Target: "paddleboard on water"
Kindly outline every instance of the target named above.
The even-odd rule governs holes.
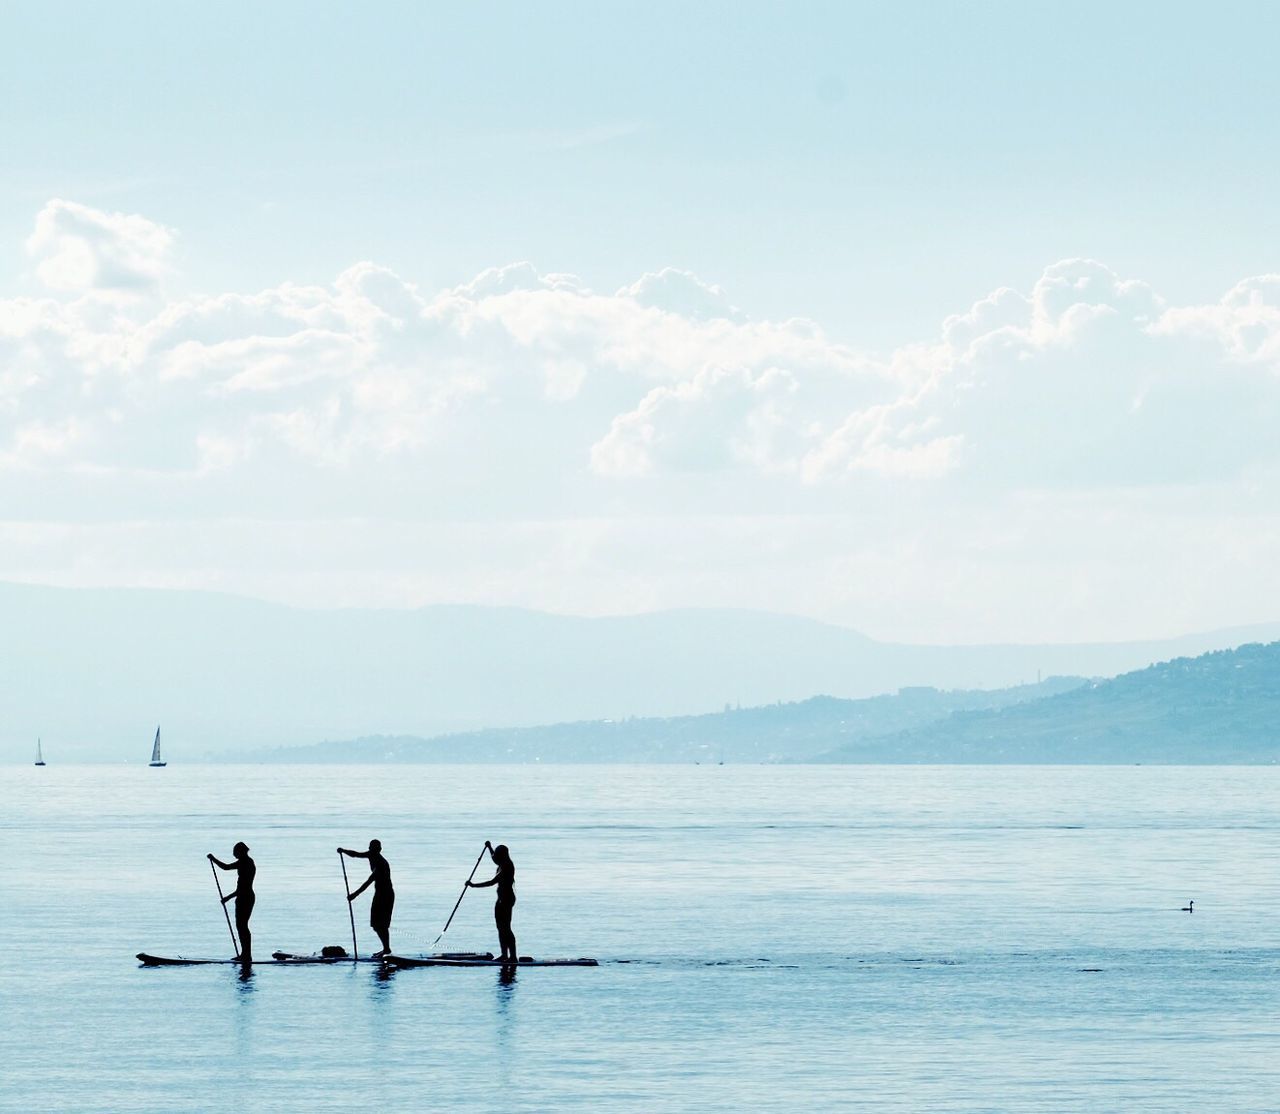
[[[251,963],[258,965],[268,962],[274,962],[269,960],[252,960],[247,962],[236,959],[226,959],[174,956],[170,957],[153,955],[148,953],[137,953],[137,958],[143,966],[231,965],[236,966],[245,966]]]
[[[300,954],[278,951],[272,953],[273,960],[279,963],[291,965],[329,965],[356,962],[382,964],[383,958],[362,955],[354,960],[349,954],[337,955],[326,955],[322,953]],[[460,952],[456,953],[439,953],[437,958],[446,959],[460,959],[483,960],[492,959],[492,953]]]
[[[385,958],[386,965],[399,968],[424,967],[591,967],[599,966],[597,960],[589,957],[569,958],[537,959],[530,957],[521,957],[516,965],[493,958],[459,958],[426,955],[412,956],[391,955]]]
[[[337,956],[320,953],[308,953],[302,954],[277,951],[272,953],[272,960],[278,963],[292,965],[329,965],[345,963],[381,963],[381,959],[376,959],[367,955],[362,955],[354,958],[348,954]]]
[[[276,951],[270,958],[249,961],[254,965],[330,965],[355,962],[379,964],[383,963],[382,957],[361,956],[354,960],[350,955],[326,955],[322,953],[301,954]],[[147,953],[137,953],[136,957],[143,966],[151,967],[166,966],[221,965],[243,966],[247,965],[236,959],[177,956],[160,956]],[[485,963],[492,960],[492,953],[464,952],[451,952],[419,957],[419,961],[429,959],[439,962]]]

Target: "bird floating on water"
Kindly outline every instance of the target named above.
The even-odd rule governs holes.
[[[1180,912],[1181,911],[1192,913],[1194,912],[1193,905],[1194,907],[1194,900],[1189,900],[1188,905],[1181,908]]]

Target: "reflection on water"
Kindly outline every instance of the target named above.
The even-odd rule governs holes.
[[[516,1058],[516,1017],[515,1000],[517,980],[517,973],[514,967],[499,968],[495,984],[495,1019],[493,1028],[494,1070],[497,1083],[501,1093],[510,1095],[512,1087],[518,1085],[518,1080],[513,1078],[512,1065]]]
[[[241,1063],[247,1062],[253,1056],[255,1043],[257,1003],[257,987],[253,968],[249,965],[243,965],[237,968],[232,968],[235,1005],[231,1021],[236,1059]]]
[[[367,1041],[372,1048],[379,1049],[394,1045],[398,1027],[403,1020],[398,1012],[399,984],[392,969],[379,967],[361,969],[358,965],[353,965],[353,980],[367,982],[364,998],[369,1008],[364,1010]],[[353,985],[350,990],[356,991],[357,987]]]

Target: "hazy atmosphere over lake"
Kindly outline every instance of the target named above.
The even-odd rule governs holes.
[[[0,977],[6,989],[0,1108],[24,1111],[419,1109],[1275,1109],[1272,940],[1280,706],[1280,69],[1280,9],[1268,3],[768,2],[226,4],[14,0],[0,7],[0,820],[8,835]]]
[[[312,607],[478,602],[593,616],[688,606],[745,607],[810,616],[895,642],[1088,641],[1163,637],[1277,618],[1280,308],[1270,186],[1277,169],[1270,5],[1079,5],[1068,18],[1035,4],[498,6],[380,5],[376,13],[292,2],[157,13],[149,5],[6,4],[0,231],[0,579],[71,585],[211,588]]]

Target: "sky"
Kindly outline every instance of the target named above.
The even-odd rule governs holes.
[[[316,608],[482,602],[593,616],[692,606],[749,607],[811,616],[889,639],[926,642],[1065,641],[1156,637],[1280,618],[1280,236],[1280,77],[1272,57],[1280,10],[1269,4],[332,4],[8,4],[0,6],[0,579],[56,584],[211,588]]]

